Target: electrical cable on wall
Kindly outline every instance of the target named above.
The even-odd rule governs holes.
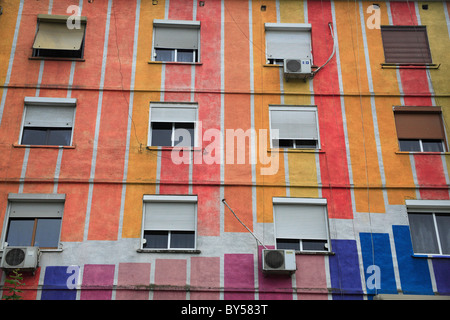
[[[314,75],[321,69],[326,65],[328,64],[335,54],[336,50],[336,45],[334,36],[333,32],[332,23],[330,22],[329,21],[328,26],[329,26],[331,35],[333,39],[333,49],[332,53],[326,62],[321,66],[311,73]]]
[[[256,240],[258,242],[266,249],[268,249],[254,234],[238,217],[227,203],[225,199],[222,199],[222,201],[228,208],[232,213],[234,216],[246,229]]]

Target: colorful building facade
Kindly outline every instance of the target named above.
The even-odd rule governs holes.
[[[2,35],[0,42],[0,220],[2,253],[14,240],[14,225],[33,219],[32,245],[38,246],[40,220],[56,220],[56,229],[45,229],[56,233],[56,245],[41,246],[38,268],[31,274],[25,273],[24,299],[62,299],[250,299],[375,299],[393,295],[450,296],[449,161],[446,125],[449,119],[449,66],[446,59],[450,46],[450,3],[445,1],[414,2],[394,1],[372,1],[208,0],[204,1],[160,0],[57,0],[1,0],[0,28]],[[296,271],[286,276],[262,272],[262,248],[282,248],[282,233],[289,229],[275,211],[291,206],[323,208],[325,237],[299,238],[302,249],[295,254]],[[286,79],[282,65],[268,58],[268,33],[295,30],[309,34],[313,76],[303,79]],[[425,27],[432,61],[424,63],[390,63],[386,61],[382,33],[385,26]],[[399,114],[418,111],[438,115],[443,129],[442,150],[403,151],[399,146]],[[44,36],[42,24],[55,24],[58,16],[81,16],[82,57],[60,59],[39,56],[38,37]],[[271,111],[311,111],[315,116],[315,147],[276,147],[272,131],[277,117]],[[193,61],[156,62],[157,32],[165,28],[182,32],[193,29],[199,40],[194,49],[178,48],[177,54],[193,53]],[[185,150],[155,145],[152,139],[165,130],[174,142],[174,127],[193,116],[194,142]],[[49,134],[66,130],[68,144],[46,145],[24,142],[28,131],[38,127]],[[193,237],[194,244],[180,251],[177,247],[153,248],[149,246],[160,229],[175,247],[176,237]],[[184,226],[157,228],[153,212],[169,213]],[[411,228],[432,217],[434,240]],[[188,223],[172,211],[171,203],[193,209]],[[172,128],[157,131],[157,118],[176,117]],[[438,249],[422,252],[416,247],[430,240]],[[326,244],[319,250],[307,250],[307,240]],[[42,124],[54,117],[64,118],[61,126]],[[409,141],[432,142],[439,138],[405,138]],[[48,205],[44,214],[33,213],[41,204]],[[71,111],[68,119],[60,112],[63,108]],[[56,203],[64,208],[50,214]],[[3,270],[2,285],[7,276]]]

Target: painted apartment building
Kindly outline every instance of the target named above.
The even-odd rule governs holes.
[[[8,263],[8,250],[23,246],[27,263],[38,267],[32,272],[24,272],[23,299],[153,299],[286,299],[375,299],[401,295],[439,297],[450,295],[450,211],[448,122],[450,118],[449,64],[447,60],[450,49],[450,2],[440,1],[180,0],[0,0],[0,218],[2,266]],[[263,269],[264,249],[284,249],[292,271],[280,274]],[[4,285],[8,269],[2,269],[0,282]]]

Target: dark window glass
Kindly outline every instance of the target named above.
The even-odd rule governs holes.
[[[443,152],[443,145],[441,140],[422,140],[423,150],[425,152]]]
[[[168,231],[145,231],[144,234],[144,238],[146,242],[143,247],[146,248],[163,249],[167,249],[168,247]]]
[[[51,145],[66,146],[70,145],[72,129],[62,128],[31,128],[25,127],[23,131],[22,144],[27,145]]]
[[[152,146],[172,146],[172,123],[154,123],[156,122],[152,123]]]
[[[71,129],[64,129],[60,128],[62,129],[52,129],[48,130],[47,141],[47,145],[57,145],[66,146],[70,145],[70,143],[72,131]]]
[[[175,50],[173,49],[157,49],[159,48],[155,49],[156,55],[155,60],[158,61],[174,61],[175,59]]]
[[[6,240],[9,246],[32,246],[32,238],[35,221],[35,219],[10,219],[9,223],[8,234]]]
[[[278,147],[281,148],[293,148],[293,140],[283,139],[279,139],[281,140],[274,140],[274,148],[276,144],[276,141],[278,141]]]
[[[299,251],[300,249],[300,243],[298,239],[278,239],[276,240],[277,248],[278,249],[296,250]]]
[[[433,218],[433,215],[429,213],[422,214],[420,213],[410,213],[408,215],[412,240],[413,248],[415,253],[439,253],[439,251]]]
[[[180,62],[197,62],[195,61],[194,60],[194,51],[192,50],[179,50],[181,49],[177,50],[177,61]]]
[[[40,218],[38,219],[10,219],[8,231],[7,240],[9,246],[35,246],[47,248],[57,248],[59,243],[59,239],[61,223],[61,218]],[[33,233],[34,235],[34,243],[33,240]]]
[[[315,140],[295,140],[295,144],[296,148],[307,149],[315,149],[317,145],[317,141]]]
[[[436,216],[436,220],[438,228],[440,242],[443,254],[450,254],[450,215],[441,215],[437,214]]]
[[[194,248],[195,246],[195,232],[191,231],[171,231],[170,238],[170,247],[173,248]]]
[[[175,125],[174,146],[185,147],[194,146],[194,124],[192,123],[176,123]]]
[[[403,139],[399,140],[400,151],[421,151],[420,147],[420,143],[419,140],[408,140]]]
[[[45,248],[57,248],[58,246],[60,230],[61,223],[61,219],[50,218],[48,219],[38,219],[36,228],[34,246],[37,246]]]
[[[47,134],[47,129],[41,128],[24,128],[23,132],[22,143],[22,144],[27,145],[45,145]]]
[[[327,251],[327,250],[326,246],[327,242],[326,240],[302,240],[302,244],[303,250],[322,251]]]
[[[83,51],[82,49],[83,45],[82,45],[80,50],[67,50],[45,49],[34,49],[33,52],[33,57],[52,58],[58,58],[81,59],[83,56]]]

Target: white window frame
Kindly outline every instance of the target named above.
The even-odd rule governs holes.
[[[140,250],[147,251],[197,251],[197,227],[198,197],[195,195],[144,195],[143,198],[142,219],[141,228],[140,246]],[[195,215],[194,228],[194,248],[170,248],[170,235],[171,231],[177,231],[175,230],[165,229],[160,231],[169,231],[168,244],[168,248],[144,248],[145,240],[144,242],[145,222],[146,213],[145,210],[145,204],[150,202],[161,202],[170,204],[171,203],[192,203],[194,206]]]
[[[317,150],[321,149],[319,123],[317,106],[313,105],[269,105],[269,115],[270,137],[270,147],[274,149],[273,141],[276,137],[272,130],[272,120],[271,111],[294,111],[298,112],[307,111],[314,111],[316,118],[316,123],[317,141],[316,148],[295,148],[295,140],[306,140],[304,139],[294,139],[294,148],[285,148],[285,149],[300,150]],[[284,148],[279,147],[278,148],[282,149]]]
[[[175,48],[169,49],[160,47],[160,49],[174,50],[174,61],[160,61],[163,63],[168,63],[172,62],[185,63],[199,63],[201,55],[200,53],[201,47],[201,34],[200,21],[176,20],[154,19],[153,22],[152,50],[151,57],[151,61],[156,61],[155,56],[156,58],[156,49],[155,45],[156,29],[159,27],[169,26],[175,28],[181,29],[186,28],[193,28],[198,29],[198,35],[197,52],[193,51],[193,60],[195,61],[189,62],[178,62],[177,60],[177,50],[185,50],[181,48]]]
[[[298,239],[300,243],[300,251],[297,252],[306,253],[318,253],[327,254],[331,252],[331,243],[329,229],[329,220],[327,206],[327,199],[323,198],[304,198],[282,197],[272,197],[273,208],[274,238],[275,247],[276,246],[278,237],[277,236],[277,225],[275,210],[276,205],[291,205],[295,206],[299,205],[314,206],[319,206],[323,208],[324,217],[325,221],[325,232],[327,236],[327,250],[321,250],[317,251],[313,250],[302,250],[302,240],[309,240],[307,239]],[[285,239],[282,235],[279,239]]]
[[[399,148],[400,152],[439,152],[441,153],[446,152],[446,146],[444,141],[440,139],[442,147],[443,151],[424,151],[423,146],[423,140],[439,140],[437,139],[398,139]],[[404,151],[400,150],[400,141],[402,140],[416,140],[419,142],[420,150],[408,151]]]
[[[405,200],[405,204],[407,208],[408,218],[408,224],[409,222],[409,214],[420,213],[428,214],[432,215],[433,219],[433,224],[436,236],[439,253],[414,252],[414,254],[419,255],[442,256],[450,256],[450,254],[444,254],[442,251],[442,247],[439,234],[439,230],[437,224],[436,218],[436,214],[442,213],[450,215],[450,200]],[[410,230],[411,242],[413,235],[411,232],[411,227]]]
[[[198,126],[198,103],[194,102],[164,102],[150,102],[149,111],[149,121],[148,134],[147,147],[158,147],[156,146],[152,146],[152,106],[160,108],[160,107],[175,108],[192,109],[195,113],[195,121],[184,121],[174,120],[172,123],[172,127],[171,146],[166,147],[174,147],[175,123],[194,123],[194,146],[188,147],[181,147],[184,148],[193,148],[198,146],[198,132],[197,134]]]
[[[61,237],[62,224],[65,204],[66,194],[39,194],[9,193],[8,196],[7,213],[4,220],[3,226],[3,230],[1,238],[1,250],[5,249],[7,244],[6,242],[6,238],[8,231],[9,222],[11,218],[11,209],[13,203],[53,203],[62,203],[63,209],[59,216],[54,215],[54,218],[61,218],[61,226],[59,231],[58,242],[58,248],[39,249],[46,251],[58,251],[62,250]],[[34,215],[30,214],[29,218],[39,218]]]
[[[41,106],[45,107],[46,106],[53,107],[57,108],[61,106],[64,107],[73,107],[73,114],[71,126],[71,135],[69,147],[73,145],[73,139],[75,123],[77,99],[73,98],[61,98],[39,97],[25,97],[24,102],[24,109],[22,117],[21,128],[18,142],[21,146],[22,142],[24,128],[27,127],[25,124],[26,115],[28,108],[38,107]],[[47,145],[38,145],[44,147]]]

